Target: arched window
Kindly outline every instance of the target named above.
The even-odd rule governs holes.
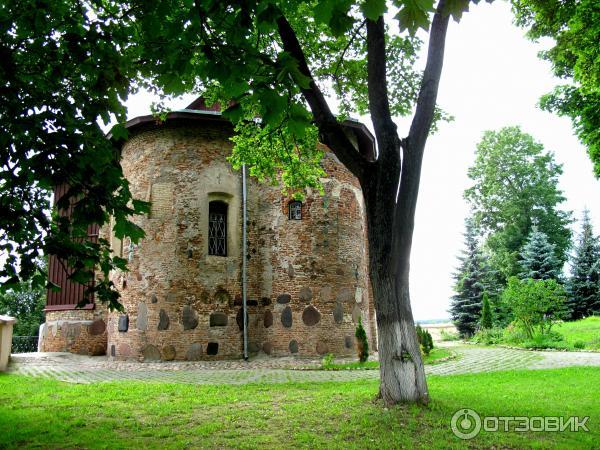
[[[227,203],[220,201],[211,201],[209,204],[208,245],[209,255],[220,256],[227,256]]]
[[[289,220],[302,220],[302,202],[293,200],[288,203],[288,216]]]

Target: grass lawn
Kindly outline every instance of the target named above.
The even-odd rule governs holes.
[[[430,354],[424,357],[424,364],[436,364],[441,360],[445,360],[450,357],[454,355],[449,349],[441,347],[434,347],[430,352]]]
[[[557,324],[553,329],[562,335],[570,348],[574,348],[583,344],[585,349],[596,350],[600,350],[600,317],[588,317],[588,318],[573,322],[565,322]]]
[[[510,333],[508,330],[494,329],[481,334],[478,332],[473,339],[473,342],[477,342],[485,345],[504,344],[526,348],[542,350],[545,349],[552,349],[572,351],[589,350],[600,351],[600,317],[597,316],[571,322],[562,322],[558,323],[553,326],[549,335],[540,336],[538,335],[531,339],[527,338],[522,331],[516,328]]]
[[[372,370],[379,369],[379,361],[367,361],[363,363],[358,362],[340,363],[335,362],[328,364],[322,364],[321,368],[324,370]],[[428,365],[437,363],[453,355],[447,348],[435,347],[437,348],[432,349],[429,355],[423,357],[424,364]]]
[[[385,408],[374,399],[378,386],[376,381],[228,386],[204,386],[177,384],[130,382],[79,385],[12,375],[0,375],[0,448],[197,448],[201,447],[242,448],[434,448],[592,448],[600,443],[600,368],[569,368],[543,371],[515,371],[428,378],[432,400],[428,407],[404,406]],[[591,432],[533,433],[499,432],[482,434],[469,441],[462,441],[452,435],[449,424],[452,414],[462,408],[471,408],[485,416],[591,416],[587,424]]]

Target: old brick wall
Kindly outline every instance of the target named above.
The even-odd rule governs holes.
[[[108,321],[109,354],[117,358],[166,359],[199,359],[208,356],[206,351],[217,352],[211,357],[224,358],[240,357],[242,349],[241,332],[236,320],[240,310],[241,286],[240,272],[241,262],[241,182],[239,173],[234,173],[224,157],[231,147],[228,137],[232,131],[229,124],[180,127],[163,127],[142,132],[132,137],[123,148],[122,165],[135,197],[152,201],[150,217],[139,217],[134,220],[146,231],[146,238],[136,247],[123,242],[123,256],[129,259],[130,273],[113,273],[113,281],[120,287],[129,327],[124,327],[125,315],[112,314]],[[228,253],[226,257],[208,255],[208,205],[213,199],[228,203]]]
[[[122,165],[134,197],[153,202],[150,216],[133,219],[146,231],[146,237],[137,245],[112,239],[116,252],[129,260],[130,272],[116,272],[110,276],[121,292],[125,313],[108,313],[105,336],[109,356],[119,359],[160,360],[241,358],[242,354],[241,307],[242,224],[241,174],[233,171],[226,159],[231,150],[231,126],[224,122],[179,122],[134,131],[122,149]],[[323,162],[329,177],[324,179],[325,196],[310,192],[302,205],[302,221],[288,220],[288,198],[282,197],[280,189],[248,180],[248,274],[249,348],[252,353],[263,352],[273,355],[355,354],[354,329],[360,316],[374,349],[374,313],[368,278],[363,200],[357,181],[329,152]],[[214,199],[228,204],[227,257],[208,255],[208,205]],[[88,345],[92,335],[81,325],[78,332],[56,328],[56,336],[78,335],[81,350]],[[76,311],[77,320],[95,320],[86,316],[90,312]],[[51,337],[44,341],[50,346],[55,336]]]
[[[310,355],[332,353],[339,355],[355,354],[354,331],[360,316],[374,349],[374,343],[370,323],[372,319],[372,303],[369,289],[365,243],[364,203],[358,182],[331,153],[327,153],[323,165],[329,176],[323,180],[325,195],[309,192],[302,205],[302,220],[290,220],[288,214],[289,199],[282,197],[278,189],[255,183],[250,184],[256,200],[251,206],[252,230],[249,242],[253,258],[252,273],[259,273],[263,277],[251,277],[251,295],[272,300],[272,305],[266,308],[262,319],[263,332],[261,336],[263,352],[275,355]]]
[[[106,354],[107,343],[106,320],[107,312],[100,304],[94,310],[80,310],[50,311],[46,312],[46,321],[40,328],[40,332],[38,350],[42,352],[66,352],[96,356]]]

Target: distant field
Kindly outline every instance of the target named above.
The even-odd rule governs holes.
[[[457,334],[457,330],[454,324],[448,321],[444,321],[446,322],[424,324],[420,324],[422,328],[430,332],[434,341],[439,341],[443,340],[442,337],[442,332],[449,334]]]
[[[431,324],[451,323],[450,319],[446,318],[442,319],[438,319],[418,320],[414,322],[417,324],[422,324],[420,325]]]

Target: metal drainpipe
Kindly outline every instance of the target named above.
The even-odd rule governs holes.
[[[247,309],[247,197],[246,174],[246,167],[244,163],[242,166],[242,191],[243,213],[243,250],[242,273],[242,284],[243,318],[243,348],[244,360],[248,360],[248,333],[247,328],[248,324]]]

